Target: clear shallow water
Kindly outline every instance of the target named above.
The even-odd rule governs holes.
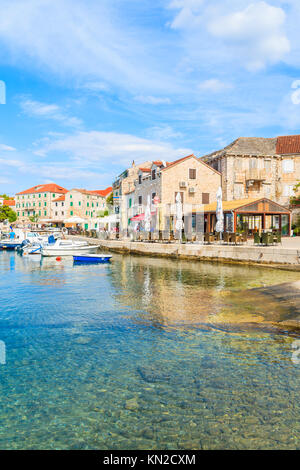
[[[257,292],[248,289],[297,280],[295,273],[261,269],[115,255],[112,265],[73,267],[71,261],[20,257],[12,253],[0,253],[0,340],[5,341],[7,350],[7,364],[0,366],[0,449],[248,449],[299,448],[300,423],[299,382],[300,365],[294,365],[291,361],[293,334],[281,334],[274,328],[262,326],[261,321],[288,317],[293,313],[290,305],[281,306],[273,299],[262,301]]]

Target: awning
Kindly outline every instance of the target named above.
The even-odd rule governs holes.
[[[135,216],[130,219],[132,221],[143,221],[145,218],[145,213],[141,213],[143,214],[139,214]],[[156,211],[152,212],[151,211],[151,216],[154,216],[156,213]]]

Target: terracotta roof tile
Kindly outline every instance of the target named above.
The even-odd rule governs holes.
[[[300,152],[300,135],[291,135],[289,136],[280,136],[277,138],[276,153],[280,155],[287,154],[299,154]]]
[[[65,195],[63,195],[58,198],[53,200],[53,202],[64,201],[65,201]]]
[[[47,184],[35,186],[24,191],[17,193],[17,195],[34,194],[47,192],[64,194],[68,192],[68,190],[56,184],[52,183],[48,184]]]
[[[15,200],[13,199],[8,199],[10,200],[5,200],[3,201],[3,205],[10,206],[15,206]]]

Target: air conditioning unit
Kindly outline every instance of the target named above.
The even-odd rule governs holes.
[[[190,187],[189,189],[189,193],[192,194],[196,193],[195,192],[195,188],[194,187]]]
[[[179,185],[181,188],[186,188],[187,187],[187,183],[185,181],[181,181],[180,180]]]

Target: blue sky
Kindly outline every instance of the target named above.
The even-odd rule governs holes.
[[[0,78],[6,85],[6,104],[0,104],[0,192],[13,193],[34,185],[53,181],[68,188],[77,187],[100,189],[110,185],[113,178],[131,163],[161,158],[170,161],[193,152],[198,156],[221,148],[240,136],[273,136],[300,133],[300,1],[294,0],[247,1],[243,0],[95,0],[0,0]]]

